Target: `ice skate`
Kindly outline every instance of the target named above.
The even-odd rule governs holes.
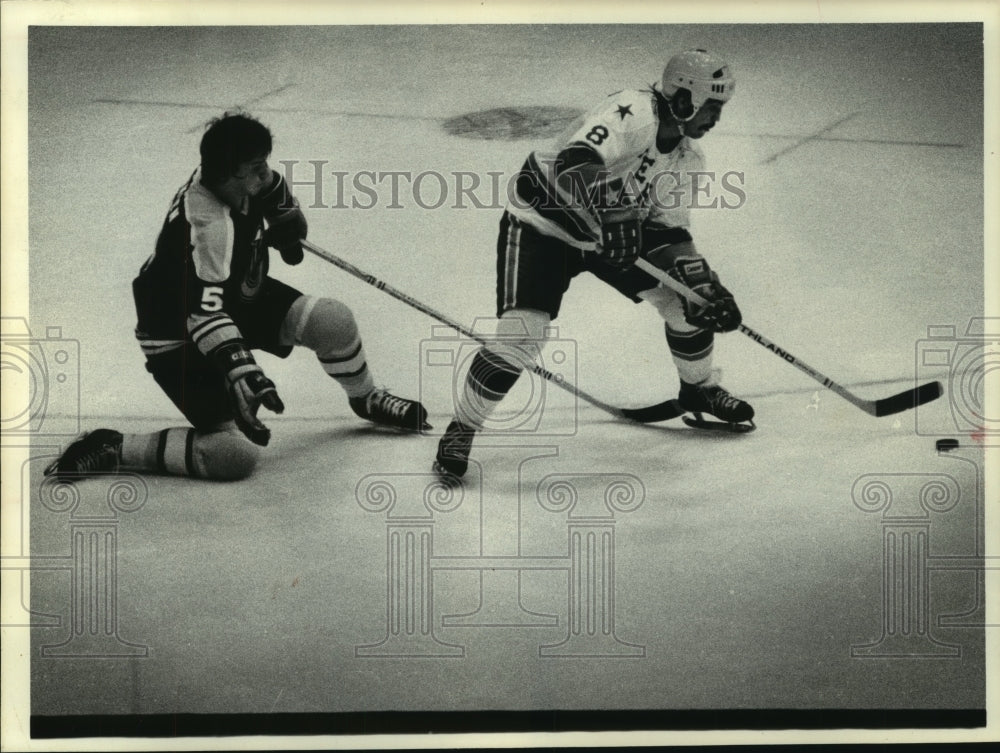
[[[688,425],[698,429],[722,430],[740,433],[751,431],[755,428],[752,420],[755,414],[751,405],[745,401],[735,397],[722,387],[716,384],[706,385],[696,385],[682,381],[678,401],[681,407],[695,417],[684,416],[683,420]],[[702,416],[706,413],[721,421],[709,421]]]
[[[98,429],[93,431],[84,433],[68,446],[61,456],[44,470],[44,476],[54,476],[62,480],[104,473],[115,473],[121,465],[121,454],[123,435],[119,432],[108,429]]]
[[[433,428],[427,421],[427,411],[421,403],[392,395],[384,389],[375,389],[365,397],[349,399],[349,403],[353,411],[360,417],[376,424],[408,431],[419,432]]]
[[[476,430],[456,420],[453,420],[440,440],[436,458],[432,468],[444,481],[452,483],[463,477],[467,469],[472,443]]]

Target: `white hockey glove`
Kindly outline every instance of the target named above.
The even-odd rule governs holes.
[[[604,260],[617,267],[626,268],[632,265],[639,256],[642,245],[641,218],[639,209],[632,207],[601,209],[597,211],[601,229],[601,255]]]
[[[707,301],[703,306],[682,298],[686,321],[691,325],[704,329],[722,333],[737,330],[742,320],[741,313],[732,294],[720,282],[716,273],[710,269],[706,260],[699,256],[683,256],[676,259],[668,273]]]
[[[254,443],[261,446],[267,446],[270,438],[270,431],[257,417],[258,409],[263,406],[275,413],[283,413],[284,405],[277,393],[274,383],[266,377],[248,349],[240,341],[232,341],[222,345],[214,351],[213,355],[216,361],[225,372],[236,423],[239,429]]]

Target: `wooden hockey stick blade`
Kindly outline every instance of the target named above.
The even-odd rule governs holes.
[[[757,343],[870,415],[877,417],[890,415],[911,409],[936,399],[943,394],[943,388],[940,382],[932,382],[887,398],[873,401],[861,398],[849,390],[810,366],[742,322],[738,329]],[[673,278],[666,272],[655,267],[645,259],[639,258],[635,263],[636,267],[646,272],[670,289],[697,304],[706,304],[706,300]]]
[[[908,410],[935,400],[943,395],[943,385],[938,381],[934,381],[922,385],[914,389],[905,391],[893,396],[874,401],[874,410],[873,415],[880,417],[894,414]]]
[[[681,416],[685,411],[680,406],[676,399],[671,399],[658,404],[635,409],[625,408],[620,409],[621,417],[641,423],[653,423],[673,419]]]

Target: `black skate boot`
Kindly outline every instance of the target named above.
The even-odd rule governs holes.
[[[730,431],[740,433],[751,431],[756,427],[753,423],[754,410],[750,404],[733,396],[719,385],[696,385],[681,381],[681,387],[678,399],[680,406],[694,415],[694,419],[684,415],[683,419],[686,424],[695,428]],[[707,413],[722,420],[717,422],[705,420],[701,413]]]
[[[59,458],[48,466],[44,471],[44,476],[52,476],[64,480],[102,473],[113,473],[118,471],[121,464],[121,456],[123,436],[120,432],[108,429],[98,429],[90,432],[85,432],[69,445]]]
[[[455,482],[463,476],[467,469],[472,443],[476,430],[456,420],[452,420],[440,441],[433,469],[445,482]]]
[[[350,408],[360,417],[380,425],[404,430],[418,432],[433,428],[427,421],[427,411],[421,403],[392,395],[387,390],[375,389],[367,397],[349,399]]]

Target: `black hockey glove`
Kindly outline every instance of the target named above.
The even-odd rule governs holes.
[[[214,351],[213,355],[216,361],[225,372],[236,423],[239,429],[254,443],[261,446],[267,446],[270,438],[270,431],[257,417],[257,412],[262,405],[275,413],[283,413],[284,406],[276,391],[274,383],[266,377],[248,349],[241,342],[232,341],[222,345]]]
[[[670,275],[707,301],[704,305],[694,303],[683,297],[683,303],[686,321],[693,326],[721,333],[737,330],[742,320],[741,313],[731,293],[720,282],[716,273],[710,269],[706,260],[699,256],[684,256],[676,259],[673,266],[669,271]]]
[[[302,240],[306,238],[308,226],[297,199],[291,195],[286,182],[279,173],[274,173],[273,183],[265,191],[254,197],[254,201],[260,209],[268,225],[263,238],[266,245],[277,249],[286,263],[293,265],[300,263],[303,258]]]
[[[300,263],[303,259],[304,255],[301,241],[307,237],[308,225],[304,215],[300,209],[297,199],[291,197],[293,207],[268,220],[268,227],[264,235],[264,241],[266,245],[277,249],[286,263],[293,265]]]
[[[641,250],[642,240],[640,211],[633,207],[621,207],[623,208],[602,209],[597,211],[601,229],[601,255],[604,260],[617,267],[626,268],[632,265],[638,257]]]

